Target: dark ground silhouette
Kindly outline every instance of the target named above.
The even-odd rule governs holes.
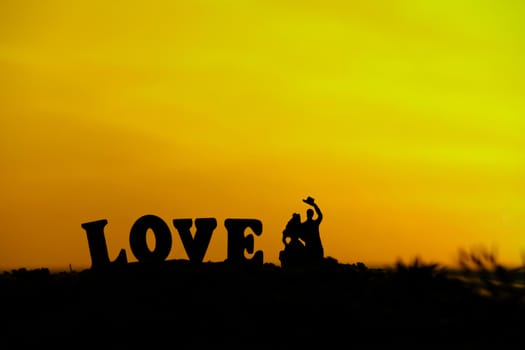
[[[11,349],[17,345],[56,346],[72,348],[159,348],[190,349],[200,348],[287,349],[320,345],[351,349],[357,344],[379,344],[400,346],[453,344],[465,349],[510,344],[525,345],[525,318],[522,289],[517,288],[506,294],[482,291],[475,284],[452,275],[435,265],[418,263],[394,265],[391,269],[371,269],[361,263],[342,264],[329,257],[313,268],[283,268],[267,263],[258,267],[249,265],[241,267],[224,262],[195,264],[185,260],[168,261],[158,266],[134,263],[102,271],[91,270],[50,273],[48,269],[14,270],[0,274],[0,338],[0,348]]]

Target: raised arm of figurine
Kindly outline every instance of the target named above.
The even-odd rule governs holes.
[[[314,204],[313,202],[312,206],[313,206],[315,211],[317,215],[317,217],[316,221],[321,222],[323,218],[323,215],[321,211],[315,202]]]
[[[313,207],[317,215],[317,217],[316,221],[321,222],[323,218],[323,215],[320,209],[316,203],[315,202],[314,198],[313,198],[309,196],[305,199],[303,199],[303,201]]]

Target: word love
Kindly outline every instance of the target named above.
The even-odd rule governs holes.
[[[160,217],[153,215],[144,215],[137,220],[131,228],[129,238],[131,251],[139,262],[152,264],[161,263],[166,260],[170,252],[172,244],[172,237],[169,226]],[[242,264],[248,262],[263,265],[263,251],[254,251],[254,234],[245,234],[248,227],[255,235],[260,236],[262,232],[262,221],[255,219],[242,219],[228,218],[224,222],[228,237],[227,250],[227,261],[236,264]],[[192,219],[174,219],[173,224],[179,235],[190,261],[199,263],[203,260],[213,233],[217,225],[217,220],[213,218],[196,218],[195,223],[196,229],[194,237],[191,233],[193,223]],[[92,264],[91,269],[108,267],[113,264],[127,264],[127,258],[125,249],[121,249],[115,261],[110,260],[106,243],[104,228],[109,221],[105,219],[81,224],[86,232]],[[155,249],[149,249],[146,238],[149,229],[153,232],[155,239]],[[250,259],[245,257],[245,251],[254,256]]]

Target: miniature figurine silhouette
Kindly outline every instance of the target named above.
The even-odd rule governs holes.
[[[279,258],[283,267],[301,266],[304,265],[305,253],[305,248],[304,243],[300,240],[302,224],[300,214],[294,213],[282,233],[282,241],[285,247],[280,253]]]
[[[306,213],[307,219],[301,225],[301,233],[300,238],[305,244],[305,256],[308,263],[321,261],[324,257],[324,251],[320,236],[319,226],[324,216],[313,198],[310,196],[303,200],[303,202],[313,207],[308,209]],[[314,210],[317,216],[314,220]]]
[[[324,257],[324,250],[321,241],[319,227],[323,217],[322,213],[312,197],[308,197],[302,201],[314,208],[307,209],[307,219],[302,223],[300,214],[294,213],[283,231],[282,241],[285,247],[280,253],[279,257],[282,267],[305,266],[305,265],[320,262]],[[314,211],[318,216],[314,219]]]

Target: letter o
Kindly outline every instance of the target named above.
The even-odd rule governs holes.
[[[153,215],[144,215],[135,222],[131,228],[129,237],[131,249],[134,255],[140,262],[149,263],[158,263],[162,262],[166,259],[170,252],[172,244],[172,238],[170,230],[168,226],[160,217]],[[150,250],[147,244],[146,235],[149,228],[153,231],[155,238],[155,247],[153,251]]]

